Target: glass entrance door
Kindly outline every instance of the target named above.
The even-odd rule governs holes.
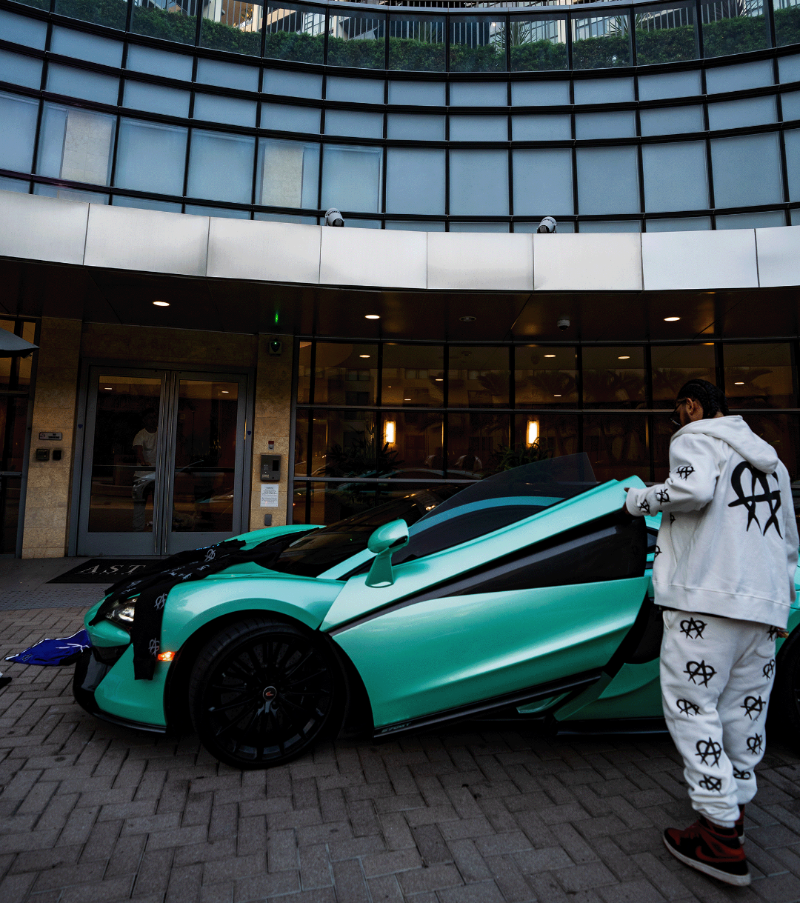
[[[242,532],[246,376],[174,371],[94,368],[90,371],[77,552],[81,555],[141,555],[166,554],[206,545]]]

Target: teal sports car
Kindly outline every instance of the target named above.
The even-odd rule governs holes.
[[[597,485],[585,455],[573,455],[514,468],[456,491],[451,485],[420,490],[325,528],[297,525],[256,531],[214,546],[175,556],[116,586],[85,617],[92,646],[77,661],[73,691],[80,704],[101,718],[159,733],[191,723],[206,749],[221,761],[238,768],[264,768],[306,753],[321,736],[364,732],[379,739],[462,719],[515,719],[562,729],[635,719],[640,728],[655,724],[661,713],[658,667],[662,620],[651,599],[650,574],[658,521],[628,517],[622,510],[625,486],[643,486],[638,477]],[[792,610],[789,638],[781,652],[774,706],[799,727],[800,611]]]

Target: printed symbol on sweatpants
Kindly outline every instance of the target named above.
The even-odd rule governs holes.
[[[638,505],[638,509],[649,515],[651,511],[649,503],[645,498]]]
[[[783,631],[775,626],[769,626],[768,636],[770,640],[773,640],[780,636]]]
[[[773,676],[775,669],[775,660],[773,657],[768,663],[764,665],[762,670],[765,678],[769,679]]]
[[[675,515],[672,513],[670,513],[670,524],[674,523],[675,519]]]
[[[696,743],[696,755],[700,760],[701,764],[716,766],[718,765],[722,750],[721,744],[710,738],[707,740],[701,740]]]
[[[693,474],[695,469],[690,465],[685,465],[676,469],[676,473],[681,479],[686,480]]]
[[[686,699],[683,698],[676,701],[676,705],[681,714],[689,716],[699,715],[700,709],[698,705]]]
[[[734,767],[733,770],[733,778],[740,780],[750,780],[752,776],[751,772],[747,770],[740,771]]]
[[[691,619],[685,619],[680,622],[680,628],[682,633],[688,638],[702,638],[704,629],[708,625],[700,619],[689,618]]]
[[[762,751],[763,743],[763,735],[756,734],[753,736],[747,738],[747,745],[748,751],[754,755],[758,754]]]
[[[659,503],[665,503],[670,501],[668,489],[666,489],[656,491],[656,498]]]
[[[663,552],[657,544],[654,548],[654,560]]]
[[[717,672],[711,665],[707,665],[704,660],[700,662],[692,661],[688,662],[684,673],[687,673],[689,679],[694,685],[707,686],[709,682]]]
[[[745,710],[745,716],[748,716],[751,720],[757,720],[766,705],[766,701],[759,696],[757,697],[749,696],[745,697],[744,702],[740,707]],[[754,719],[753,714],[755,711],[755,719]]]
[[[721,791],[722,787],[722,779],[709,776],[706,776],[698,782],[698,785],[704,789],[710,791]]]
[[[158,653],[160,648],[160,644],[159,640],[155,639],[151,639],[149,642],[148,647],[149,652],[152,656],[156,656]]]

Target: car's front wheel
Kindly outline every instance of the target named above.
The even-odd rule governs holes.
[[[263,768],[284,763],[306,752],[332,724],[341,708],[339,698],[344,690],[335,656],[322,639],[299,626],[263,617],[254,616],[228,625],[209,641],[199,654],[193,668],[189,686],[189,703],[192,722],[205,748],[218,759],[236,768]]]

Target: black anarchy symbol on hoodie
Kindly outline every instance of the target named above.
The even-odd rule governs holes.
[[[754,520],[759,529],[761,525],[756,512],[758,504],[762,502],[768,504],[769,516],[762,531],[764,536],[770,526],[774,526],[778,534],[782,538],[777,518],[777,514],[781,506],[781,496],[779,486],[770,492],[769,475],[756,469],[748,461],[742,461],[734,470],[731,477],[731,485],[737,496],[737,500],[730,503],[728,507],[744,506],[748,512],[747,531]],[[750,472],[752,481],[750,495],[746,495],[742,485],[742,477],[746,470]],[[761,489],[761,494],[756,494],[757,483]],[[777,482],[779,477],[772,475]]]

